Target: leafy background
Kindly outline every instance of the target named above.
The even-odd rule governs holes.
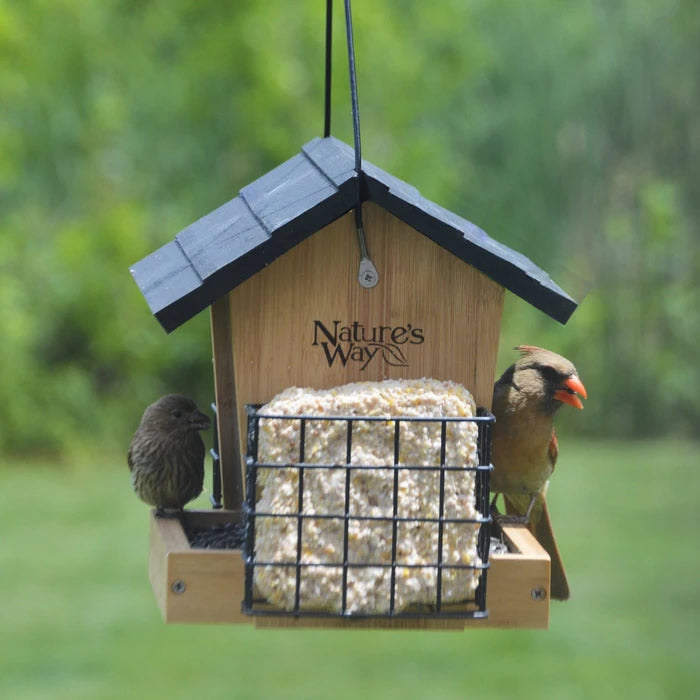
[[[357,0],[353,3],[364,156],[546,268],[582,304],[565,327],[508,295],[498,367],[511,363],[514,345],[524,342],[553,348],[574,359],[590,393],[585,412],[561,412],[562,457],[553,504],[580,598],[553,610],[552,633],[490,633],[480,654],[475,637],[338,636],[316,633],[288,637],[227,628],[161,628],[144,576],[145,510],[129,492],[123,452],[144,406],[165,391],[187,391],[205,405],[214,397],[207,312],[167,336],[151,316],[127,268],[322,133],[324,2],[203,3],[192,0],[0,0],[0,573],[8,697],[121,697],[132,689],[147,697],[186,697],[198,687],[186,659],[209,675],[197,683],[213,698],[236,684],[217,675],[233,653],[242,697],[328,697],[312,682],[319,669],[309,659],[328,659],[325,682],[343,682],[337,697],[378,696],[461,697],[465,686],[488,698],[486,676],[494,677],[493,692],[522,697],[692,697],[697,686],[698,567],[691,544],[696,502],[700,317],[698,310],[700,175],[700,17],[695,0],[589,0],[579,3],[466,0]],[[333,135],[352,143],[341,4],[336,2],[333,98]],[[480,682],[458,672],[471,649]],[[285,670],[284,675],[266,673],[266,654]]]
[[[129,266],[172,238],[177,231],[230,198],[242,187],[298,151],[299,146],[322,132],[324,3],[151,1],[28,0],[22,3],[0,2],[0,323],[0,449],[14,453],[40,450],[60,453],[96,438],[123,445],[142,406],[167,388],[191,391],[203,402],[213,396],[206,312],[168,338],[151,317],[128,272]],[[523,341],[553,347],[573,358],[595,395],[577,429],[600,435],[697,434],[700,410],[695,388],[700,380],[696,349],[700,328],[697,300],[700,160],[700,52],[697,47],[700,18],[693,1],[592,1],[565,8],[551,0],[491,3],[468,0],[437,3],[355,1],[354,12],[364,156],[536,261],[583,303],[564,329],[518,300],[508,299],[502,346],[502,366],[513,358],[512,346]],[[352,144],[341,3],[337,3],[334,54],[333,134]]]

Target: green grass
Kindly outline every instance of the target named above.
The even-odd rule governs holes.
[[[562,439],[562,455],[550,489],[550,506],[574,595],[568,603],[552,603],[550,631],[397,632],[256,630],[249,626],[165,626],[160,619],[146,576],[148,509],[132,495],[122,457],[66,468],[48,464],[11,463],[0,469],[0,698],[35,699],[170,698],[380,698],[384,700],[470,698],[695,698],[700,684],[700,603],[697,500],[700,493],[697,443],[576,443]]]

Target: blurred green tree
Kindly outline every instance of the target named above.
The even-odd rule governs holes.
[[[198,3],[193,0],[106,0],[98,4],[87,0],[0,0],[0,413],[0,451],[63,450],[85,444],[125,445],[144,405],[166,390],[187,391],[203,403],[213,396],[207,314],[202,314],[168,338],[152,318],[128,273],[128,267],[284,159],[322,130],[323,3]],[[397,3],[355,0],[354,11],[364,155],[543,265],[567,289],[586,299],[565,329],[509,300],[502,344],[503,365],[513,357],[510,347],[520,341],[548,345],[572,357],[590,389],[585,428],[596,433],[652,434],[672,430],[698,434],[700,403],[693,388],[700,382],[696,352],[700,328],[697,304],[700,157],[699,14],[693,0],[590,2],[565,7],[553,0],[492,3],[476,0]],[[337,3],[332,133],[352,142],[341,5]]]

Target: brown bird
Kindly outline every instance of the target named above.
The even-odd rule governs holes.
[[[558,354],[534,346],[522,345],[516,348],[522,355],[518,361],[507,369],[494,385],[493,412],[496,418],[492,436],[492,462],[491,491],[502,494],[511,521],[525,522],[551,558],[551,598],[567,600],[570,592],[566,575],[555,539],[545,499],[549,479],[554,469],[558,455],[558,445],[553,422],[554,414],[565,403],[582,410],[583,405],[577,394],[587,399],[587,392],[573,364]]]
[[[127,458],[134,490],[143,501],[156,507],[159,515],[180,511],[184,505],[199,495],[203,487],[205,447],[199,431],[207,429],[210,424],[209,418],[198,410],[193,400],[178,394],[170,394],[162,397],[147,407],[131,442]]]

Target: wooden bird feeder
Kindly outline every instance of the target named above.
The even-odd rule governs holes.
[[[240,521],[245,502],[244,483],[249,405],[264,404],[290,386],[327,389],[352,382],[429,378],[456,382],[469,389],[479,407],[490,410],[505,289],[564,324],[577,304],[529,259],[497,242],[472,223],[422,197],[415,188],[361,159],[349,0],[345,1],[355,149],[330,136],[312,140],[296,155],[241,190],[238,196],[179,232],[175,239],[133,266],[131,272],[157,319],[168,333],[209,306],[215,382],[218,452],[223,510],[186,511],[180,520],[151,516],[149,579],[166,622],[253,623],[259,626],[306,626],[419,628],[512,627],[547,628],[549,619],[550,559],[525,526],[504,526],[501,534],[510,551],[491,555],[479,582],[487,606],[477,615],[354,616],[346,614],[344,589],[342,615],[300,616],[298,572],[294,614],[254,615],[242,600],[248,600],[256,555],[230,549],[192,548],[185,530]],[[326,50],[326,133],[330,135],[330,6],[328,2]],[[437,567],[437,613],[441,613],[441,549]],[[394,484],[400,468],[397,421],[394,454]],[[396,552],[397,494],[394,486],[393,548]],[[349,515],[346,485],[345,518],[345,553]],[[299,532],[296,548],[300,550],[302,514],[297,513]],[[479,498],[488,504],[484,480]],[[442,466],[444,470],[445,426],[443,421]],[[348,422],[348,455],[353,431]],[[487,538],[479,536],[488,552]]]
[[[354,381],[429,377],[455,380],[470,390],[479,406],[490,409],[505,288],[564,324],[577,304],[531,261],[496,241],[472,223],[422,197],[416,189],[363,160],[361,174],[355,170],[353,149],[332,136],[308,142],[300,153],[246,187],[235,198],[181,231],[175,239],[133,266],[131,271],[156,318],[168,333],[210,306],[223,510],[185,513],[190,526],[239,520],[244,494],[246,405],[264,403],[289,386],[328,388]],[[260,626],[308,625],[390,627],[548,627],[549,608],[549,557],[524,526],[504,527],[510,553],[490,556],[487,599],[489,615],[483,619],[360,620],[275,617],[253,618],[241,612],[244,564],[240,551],[192,549],[179,520],[151,518],[149,576],[161,610],[167,622],[253,622]],[[359,252],[354,214],[358,177],[361,181],[364,227],[379,281],[369,289],[358,283]],[[387,349],[364,342],[371,332]]]

